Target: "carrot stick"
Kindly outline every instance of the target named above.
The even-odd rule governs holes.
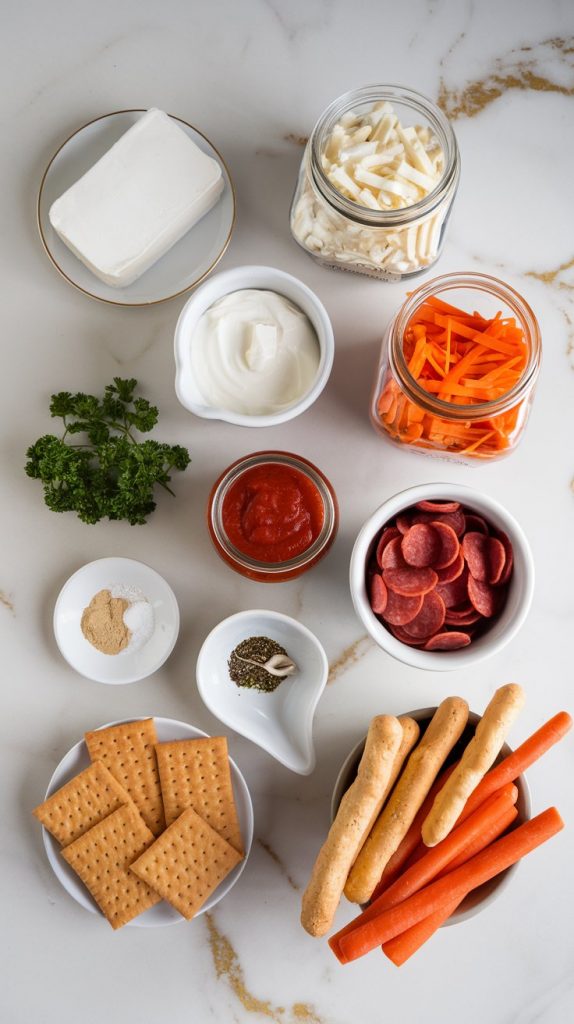
[[[382,945],[382,950],[396,966],[400,966],[422,946],[454,912],[463,901],[464,896],[459,900],[448,903],[441,909]],[[464,863],[487,846],[505,832],[518,815],[516,808],[512,805],[473,843],[469,844],[436,878],[440,878],[450,871]]]
[[[541,757],[545,752],[566,735],[572,726],[572,718],[567,712],[561,711],[541,727],[529,738],[488,772],[470,796],[456,824],[462,823],[480,804],[494,792],[507,783],[514,780]]]
[[[382,949],[385,954],[396,966],[400,966],[416,952],[438,929],[454,912],[463,900],[464,896],[459,899],[447,902],[437,911],[383,944]]]
[[[496,841],[469,861],[413,895],[397,906],[383,911],[378,917],[359,926],[351,933],[342,937],[340,941],[341,954],[348,960],[354,960],[368,952],[376,946],[386,942],[452,902],[494,877],[553,836],[563,828],[564,824],[556,808],[551,807]]]
[[[476,810],[465,818],[464,822],[457,821],[456,826],[451,834],[458,832],[462,826],[474,821],[477,814],[484,809],[488,812],[491,807],[491,812],[486,814],[486,819],[478,830],[479,834],[489,826],[495,818],[515,804],[518,797],[518,789],[512,782],[507,784],[483,801]],[[409,860],[407,867],[409,871],[417,864],[426,858],[431,849],[443,849],[444,840],[438,843],[433,847],[427,847],[422,839]],[[503,797],[501,805],[496,804],[497,799]],[[453,851],[451,860],[459,854]],[[474,837],[470,835],[467,841],[472,842]],[[463,844],[462,849],[466,849],[466,844]],[[439,867],[436,874],[443,869]]]
[[[388,886],[392,884],[399,875],[403,867],[420,842],[422,824],[432,805],[436,796],[458,763],[458,762],[446,768],[434,782],[406,834],[395,852],[391,857],[383,872],[380,880],[371,897],[371,901],[375,900]]]
[[[511,782],[487,800],[460,825],[455,828],[447,837],[430,849],[415,863],[411,863],[405,872],[379,898],[375,907],[381,911],[396,905],[431,882],[441,870],[447,866],[454,857],[459,855],[470,842],[474,842],[499,816],[516,802],[518,790]],[[375,909],[374,903],[367,910]]]
[[[437,878],[443,877],[447,873],[453,870],[487,847],[491,842],[500,837],[517,818],[518,812],[515,806],[510,806],[498,817],[492,821],[491,825],[485,829],[484,833],[462,850],[460,854],[451,861],[448,864],[437,876]]]
[[[397,905],[432,881],[442,870],[472,842],[479,838],[501,814],[514,805],[518,795],[518,790],[513,784],[509,784],[483,804],[464,824],[456,828],[441,842],[426,852],[424,856],[414,864],[408,866],[405,872],[359,915],[331,937],[328,943],[342,961],[341,939],[355,930],[360,926],[378,917],[381,912]]]

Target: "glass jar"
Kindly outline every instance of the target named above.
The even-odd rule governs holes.
[[[460,173],[460,156],[455,136],[449,121],[436,105],[415,91],[392,85],[376,85],[349,92],[333,102],[319,119],[306,146],[290,211],[290,227],[294,238],[315,260],[328,267],[347,270],[389,281],[405,279],[422,272],[435,263],[442,249],[447,221],[457,189]],[[420,200],[400,209],[372,209],[348,198],[332,184],[322,166],[325,150],[334,128],[345,115],[372,113],[376,104],[390,103],[403,127],[414,125],[428,128],[442,149],[443,158],[442,175],[431,191]]]
[[[296,578],[314,566],[329,551],[338,530],[339,515],[337,499],[331,483],[319,469],[303,457],[282,451],[264,451],[245,456],[228,467],[214,484],[208,500],[207,515],[208,528],[214,545],[221,558],[235,571],[250,579],[262,582],[281,582]],[[308,547],[294,556],[281,561],[268,561],[241,550],[231,539],[225,521],[226,499],[242,476],[255,469],[261,470],[264,477],[265,467],[274,467],[276,465],[292,471],[295,478],[302,477],[320,515],[320,522],[316,535]],[[285,515],[286,511],[279,500],[265,519],[266,526],[279,515]]]
[[[413,291],[388,328],[384,337],[371,405],[371,419],[376,429],[395,444],[465,464],[500,458],[511,453],[517,445],[526,427],[541,362],[541,340],[538,322],[529,305],[512,287],[491,276],[471,272],[450,274],[433,279]],[[448,314],[468,310],[461,328],[474,346],[474,366],[467,357],[464,372],[486,376],[466,378],[458,370],[450,380],[451,392],[443,385],[448,379],[445,373],[463,358],[462,344],[460,354],[454,341],[447,365],[436,361],[436,348],[429,353],[434,359],[436,380],[422,378],[420,371],[421,361],[427,358],[424,349],[417,357],[404,355],[405,336],[429,300],[437,305],[432,331],[448,330],[449,344],[453,320]],[[498,324],[508,324],[514,344],[503,341]],[[494,324],[491,335],[485,330],[484,323]],[[449,395],[449,400],[438,396],[441,389]],[[472,403],[465,402],[465,395],[473,395]],[[504,390],[508,379],[513,380],[508,390]],[[513,345],[520,354],[513,356]]]

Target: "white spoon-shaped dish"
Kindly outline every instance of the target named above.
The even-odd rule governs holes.
[[[208,709],[227,726],[258,745],[290,770],[302,775],[309,775],[313,770],[316,762],[312,733],[314,712],[328,677],[328,661],[322,645],[310,630],[291,617],[273,611],[250,610],[237,613],[220,622],[209,634],[203,644],[197,661],[196,674],[199,692]],[[235,685],[229,676],[228,661],[230,654],[241,641],[253,636],[266,636],[279,643],[297,665],[296,673],[283,679],[274,692],[269,693]]]

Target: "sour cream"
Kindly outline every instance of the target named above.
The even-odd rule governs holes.
[[[317,336],[308,317],[285,297],[273,291],[245,289],[233,292],[216,301],[199,319],[191,337],[191,360],[194,382],[206,404],[246,415],[267,415],[279,412],[302,398],[311,388],[317,375],[320,361],[320,348]]]

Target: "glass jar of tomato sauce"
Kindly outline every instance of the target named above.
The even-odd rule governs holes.
[[[494,277],[471,272],[445,275],[429,281],[412,292],[388,328],[384,337],[371,405],[371,419],[377,431],[396,444],[445,459],[470,464],[510,455],[519,442],[527,423],[541,362],[541,337],[537,320],[526,300],[511,287]]]
[[[235,571],[248,578],[262,582],[280,582],[296,578],[316,564],[327,553],[336,536],[339,516],[336,495],[329,481],[319,469],[303,457],[282,451],[264,451],[241,458],[228,467],[215,483],[210,494],[207,511],[208,528],[217,553]]]

